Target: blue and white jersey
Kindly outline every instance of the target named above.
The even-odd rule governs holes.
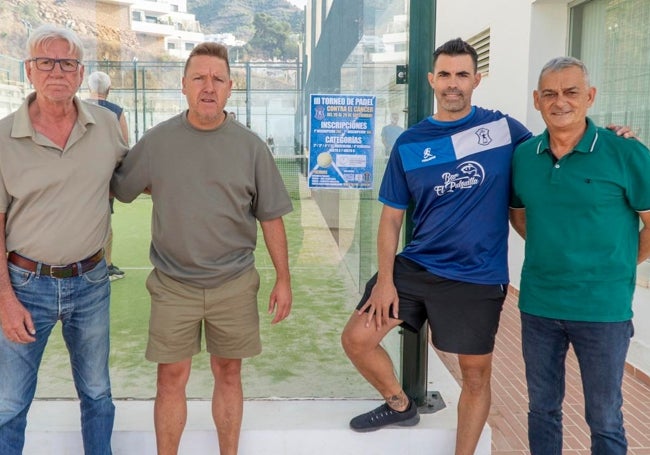
[[[519,122],[499,112],[472,106],[471,114],[455,122],[441,122],[429,117],[405,131],[396,142],[380,187],[379,200],[392,208],[405,209],[414,201],[412,239],[400,254],[420,264],[433,274],[449,279],[478,284],[503,284],[509,281],[507,264],[508,210],[510,187],[511,159],[516,146],[531,137],[531,133]]]

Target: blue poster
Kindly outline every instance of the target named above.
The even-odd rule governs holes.
[[[310,111],[311,121],[310,134],[308,187],[315,188],[371,189],[373,184],[374,132],[376,101],[375,96],[361,95],[320,94],[310,96]]]

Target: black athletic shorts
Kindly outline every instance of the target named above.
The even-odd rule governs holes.
[[[489,285],[476,284],[446,279],[430,273],[417,263],[398,255],[395,260],[394,269],[394,282],[399,296],[399,318],[402,322],[401,326],[416,333],[427,319],[431,328],[433,345],[439,350],[458,354],[479,355],[491,353],[493,350],[501,312],[507,291],[507,284]],[[377,278],[376,274],[368,282],[363,296],[357,308],[361,308],[369,297]]]

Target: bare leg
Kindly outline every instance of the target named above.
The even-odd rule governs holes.
[[[158,455],[177,455],[181,437],[187,418],[187,407],[185,391],[191,368],[191,358],[179,362],[167,364],[158,364],[157,383],[157,392],[154,407],[154,420]]]
[[[237,455],[243,414],[243,394],[241,380],[241,359],[225,359],[211,355],[211,366],[215,382],[212,401],[212,413],[218,436],[220,455]]]
[[[387,352],[379,344],[389,331],[398,326],[402,321],[392,319],[378,331],[374,325],[366,327],[366,315],[359,315],[354,311],[345,327],[341,337],[342,345],[348,357],[360,373],[384,398],[390,407],[398,411],[404,411],[408,406],[409,402],[395,374],[393,364]]]
[[[455,455],[473,455],[489,413],[491,398],[491,388],[490,384],[491,374],[492,354],[485,355],[459,355],[458,359],[462,374],[463,383],[458,405],[458,424]]]

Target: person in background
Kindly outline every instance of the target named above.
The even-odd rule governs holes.
[[[565,361],[569,344],[573,347],[580,367],[585,403],[586,420],[591,432],[591,453],[597,455],[615,455],[628,453],[621,408],[623,401],[621,388],[626,356],[633,331],[632,302],[636,279],[636,266],[650,255],[650,152],[641,142],[621,138],[611,131],[596,126],[586,113],[595,101],[596,88],[590,85],[587,69],[581,61],[571,57],[558,57],[548,62],[541,71],[534,95],[534,105],[540,111],[547,130],[518,147],[513,158],[513,190],[511,204],[511,224],[526,241],[519,302],[521,313],[523,355],[525,363],[529,402],[528,437],[532,455],[562,455],[562,406],[565,389]]]
[[[146,281],[151,297],[151,314],[146,358],[158,363],[154,419],[158,454],[176,454],[187,418],[186,391],[193,356],[201,351],[201,334],[204,327],[214,382],[212,407],[221,455],[237,454],[243,414],[243,393],[241,381],[242,359],[259,354],[261,349],[257,300],[260,280],[254,261],[258,221],[276,273],[275,282],[269,298],[268,312],[275,313],[272,323],[278,323],[289,315],[292,302],[286,234],[282,217],[292,210],[292,204],[267,144],[254,133],[233,118],[225,109],[232,87],[227,47],[216,43],[202,43],[194,47],[187,59],[182,80],[182,91],[188,103],[188,110],[152,128],[138,141],[115,174],[111,187],[117,199],[128,203],[146,189],[150,190],[153,203],[151,257],[154,269]]]
[[[114,115],[104,108],[80,101],[75,95],[84,78],[83,49],[80,39],[69,29],[44,24],[32,32],[27,43],[28,56],[24,64],[26,75],[34,89],[18,110],[0,121],[0,251],[0,379],[0,454],[18,455],[23,452],[27,414],[35,394],[39,366],[52,330],[59,320],[69,354],[73,380],[80,402],[83,445],[86,454],[111,455],[111,437],[115,413],[109,377],[109,316],[110,286],[103,248],[109,232],[110,212],[108,203],[110,176],[128,149]]]
[[[91,95],[85,100],[107,108],[115,113],[119,122],[122,135],[126,143],[129,144],[128,129],[124,112],[122,107],[107,100],[108,95],[111,87],[111,80],[108,74],[100,71],[95,71],[88,76],[87,84]],[[105,259],[108,266],[109,277],[111,281],[122,278],[126,275],[123,271],[113,264],[112,259],[112,253],[113,231],[111,226],[108,239],[105,248]],[[109,201],[111,214],[114,214],[114,198],[110,196]]]
[[[395,142],[399,136],[404,130],[404,128],[397,124],[399,118],[397,113],[391,113],[390,118],[391,119],[390,124],[386,125],[382,128],[381,135],[382,143],[384,147],[385,156],[388,157],[390,154],[392,149]]]
[[[275,144],[274,139],[272,135],[269,135],[267,138],[267,144],[272,154],[275,155]]]

